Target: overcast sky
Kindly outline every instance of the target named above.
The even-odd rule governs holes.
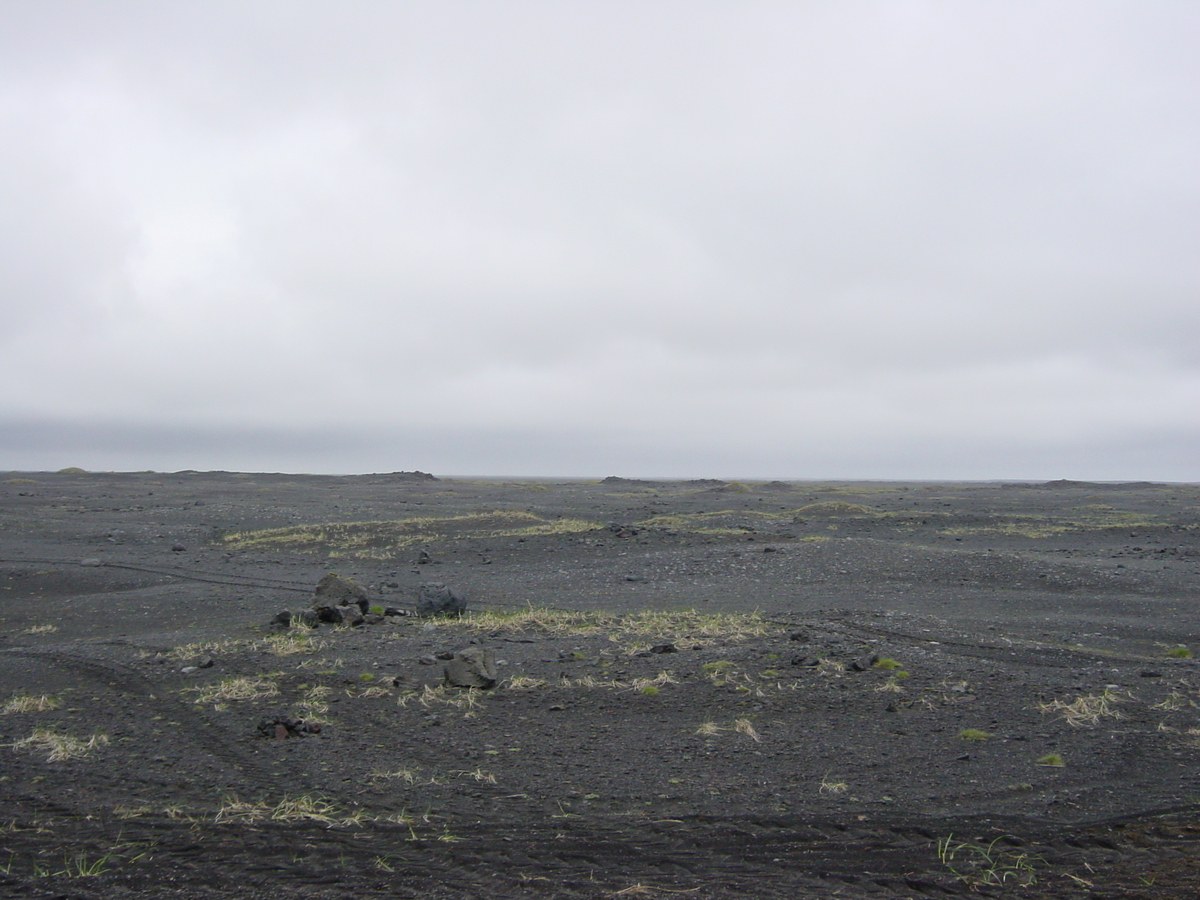
[[[581,0],[456,2],[68,2],[3,0],[0,4],[0,469],[204,469],[339,472],[421,469],[444,475],[845,478],[1068,478],[1200,481],[1200,2],[1174,2],[747,2]]]

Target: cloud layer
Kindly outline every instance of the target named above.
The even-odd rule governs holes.
[[[1200,272],[1199,66],[1200,10],[1187,3],[609,3],[9,3],[0,13],[0,468],[209,468],[350,471],[422,468],[445,474],[975,478],[1051,477],[1200,479]]]

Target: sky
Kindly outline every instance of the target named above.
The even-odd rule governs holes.
[[[1200,8],[1192,0],[943,2],[578,0],[78,2],[0,1],[0,470],[219,470],[346,473],[421,469],[443,476],[1200,480]]]

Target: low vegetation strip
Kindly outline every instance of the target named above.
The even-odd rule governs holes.
[[[316,523],[229,533],[223,536],[222,544],[235,549],[281,549],[305,551],[324,551],[330,554],[366,558],[384,558],[413,545],[447,540],[498,537],[580,533],[601,528],[597,523],[577,518],[548,518],[524,511],[492,511],[440,517],[417,517],[390,520]]]
[[[668,611],[644,610],[627,613],[614,613],[598,610],[578,611],[536,607],[511,611],[480,611],[458,618],[434,619],[429,622],[441,628],[455,628],[482,631],[532,632],[565,635],[608,635],[616,640],[635,637],[704,642],[716,638],[740,640],[763,636],[781,630],[781,626],[767,620],[757,611],[746,613],[702,613],[695,610]]]

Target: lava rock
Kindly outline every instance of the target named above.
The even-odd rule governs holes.
[[[443,668],[443,678],[447,685],[457,687],[487,689],[494,687],[498,680],[493,650],[485,648],[472,647],[456,652],[451,660],[447,662]]]
[[[416,603],[416,614],[421,617],[445,617],[460,616],[466,611],[467,605],[466,598],[442,583],[433,582],[424,584],[419,587]]]
[[[854,660],[849,663],[848,668],[853,671],[858,672],[868,671],[875,663],[879,658],[878,654],[870,653]]]
[[[365,589],[355,579],[328,572],[318,583],[314,591],[313,607],[345,606],[352,603],[358,605],[364,614],[370,606]]]
[[[365,610],[356,604],[352,603],[351,604],[343,605],[336,607],[341,616],[342,624],[354,627],[362,625],[365,620]]]

